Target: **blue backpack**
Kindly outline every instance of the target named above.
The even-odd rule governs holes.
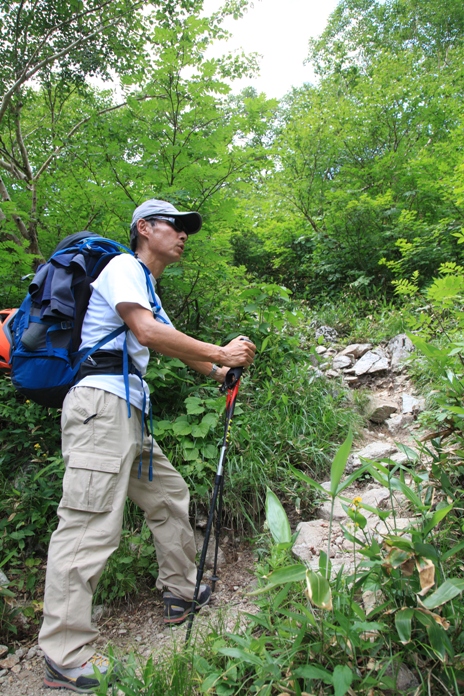
[[[42,264],[38,269],[30,286],[28,294],[22,303],[14,319],[11,361],[12,365],[12,382],[20,393],[39,404],[49,407],[61,407],[67,392],[75,383],[81,365],[92,353],[129,328],[124,325],[111,332],[92,348],[79,352],[82,325],[91,294],[90,286],[110,260],[121,253],[134,254],[124,245],[86,231],[71,235],[62,240],[47,263]],[[157,304],[148,269],[144,267],[154,308]]]

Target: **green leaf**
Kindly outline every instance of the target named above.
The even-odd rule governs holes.
[[[333,684],[332,678],[332,674],[328,671],[320,666],[312,665],[305,665],[298,668],[294,671],[294,675],[301,678],[313,680],[321,680],[329,684]]]
[[[464,579],[447,579],[441,586],[425,599],[422,600],[422,604],[428,609],[430,610],[442,605],[449,601],[461,593],[464,589]]]
[[[290,469],[294,474],[298,478],[317,490],[321,493],[323,493],[326,498],[329,496],[329,492],[325,488],[305,474],[299,470],[290,465]]]
[[[424,537],[453,509],[453,503],[443,508],[436,510],[428,522],[424,526],[423,531]]]
[[[464,549],[464,541],[461,541],[461,542],[455,545],[446,551],[442,556],[442,560],[445,561],[457,553],[458,553]]]
[[[330,491],[332,496],[336,495],[338,486],[346,466],[347,461],[350,453],[353,439],[353,433],[350,431],[347,437],[336,453],[331,466],[331,486]]]
[[[309,569],[306,572],[306,584],[308,597],[313,604],[319,608],[328,610],[332,609],[332,598],[330,585],[327,579],[323,577],[319,574]]]
[[[266,579],[269,583],[264,587],[259,588],[247,594],[250,596],[254,596],[268,591],[278,585],[290,582],[299,582],[305,580],[307,567],[300,563],[279,569],[270,574]]]
[[[410,608],[405,608],[396,612],[395,617],[395,624],[399,638],[403,644],[407,644],[411,640],[412,628],[412,618],[414,613],[414,609]]]
[[[346,665],[337,665],[334,670],[332,680],[333,678],[333,683],[335,696],[345,696],[353,680],[353,673],[351,669]]]
[[[291,530],[287,515],[282,505],[275,494],[267,487],[266,499],[265,504],[266,518],[272,537],[276,543],[287,543],[291,541]]]
[[[227,656],[235,658],[240,660],[246,663],[252,664],[258,666],[262,666],[262,660],[258,657],[239,648],[227,647],[219,648],[218,652]]]

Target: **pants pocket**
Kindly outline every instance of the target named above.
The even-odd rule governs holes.
[[[113,508],[114,492],[121,464],[121,460],[112,455],[98,454],[97,460],[95,452],[75,452],[71,450],[63,482],[63,497],[59,506],[76,510],[97,513],[110,512]]]

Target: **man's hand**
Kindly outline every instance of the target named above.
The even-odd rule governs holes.
[[[222,353],[221,359],[219,361],[223,366],[232,367],[248,367],[253,362],[256,350],[256,346],[245,336],[239,336],[231,341],[230,343],[220,349]]]

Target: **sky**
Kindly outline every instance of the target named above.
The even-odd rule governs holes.
[[[255,0],[244,16],[238,20],[228,19],[224,25],[234,36],[227,42],[221,42],[211,49],[211,55],[217,56],[228,51],[236,51],[242,48],[247,53],[256,52],[262,55],[260,62],[260,76],[253,79],[245,79],[233,82],[233,91],[236,92],[251,84],[260,92],[265,92],[268,97],[280,98],[294,86],[298,87],[305,82],[314,82],[314,73],[309,65],[302,65],[308,53],[308,40],[321,34],[325,27],[330,14],[338,4],[338,0]],[[204,7],[206,13],[210,14],[221,6],[221,0],[205,0]]]

